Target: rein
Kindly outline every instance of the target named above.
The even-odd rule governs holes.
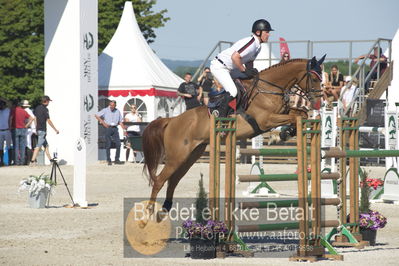
[[[256,76],[251,86],[250,90],[247,91],[249,95],[253,94],[252,92],[255,88],[257,89],[256,93],[249,99],[246,108],[248,108],[251,103],[257,95],[263,93],[275,95],[282,96],[285,107],[287,109],[289,101],[289,95],[297,95],[302,98],[306,100],[310,100],[315,97],[310,95],[310,93],[315,92],[321,92],[321,90],[317,90],[313,89],[313,82],[311,78],[311,74],[315,74],[320,81],[322,80],[319,74],[315,71],[309,69],[302,77],[299,81],[295,78],[293,81],[289,81],[285,87],[280,86],[265,79],[259,78],[259,74]],[[259,81],[263,82],[273,87],[280,89],[282,92],[280,93],[258,88],[256,87],[259,82]],[[306,86],[305,90],[298,85],[305,77],[307,78],[306,82]],[[287,93],[287,88],[291,88],[294,87],[298,90],[293,93],[290,89]],[[316,97],[322,97],[321,95]]]

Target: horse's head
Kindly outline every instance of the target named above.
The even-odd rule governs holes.
[[[300,78],[297,84],[303,91],[307,97],[310,101],[313,109],[320,109],[320,104],[322,93],[321,87],[322,75],[322,70],[321,66],[326,56],[325,54],[319,61],[314,57],[307,61],[305,74]]]

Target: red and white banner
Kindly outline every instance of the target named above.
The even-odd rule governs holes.
[[[289,58],[291,58],[290,53],[288,46],[288,45],[285,40],[285,39],[281,37],[279,38],[280,44],[280,57],[283,58],[283,56],[286,52],[287,54],[288,52]]]

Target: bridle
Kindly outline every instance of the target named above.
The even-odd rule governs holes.
[[[269,81],[265,79],[260,78],[258,73],[254,79],[248,92],[247,96],[252,95],[247,104],[246,108],[248,108],[251,103],[255,98],[258,95],[263,93],[268,94],[281,96],[283,98],[284,106],[289,109],[289,100],[291,95],[297,95],[303,99],[311,101],[315,98],[322,97],[321,92],[323,91],[318,89],[314,89],[312,75],[316,75],[320,82],[322,81],[320,74],[314,70],[311,69],[306,71],[303,76],[299,80],[295,78],[287,83],[284,87]],[[260,81],[274,87],[279,89],[283,92],[276,92],[265,89],[260,88],[257,86]],[[298,85],[306,78],[306,85],[304,89]],[[290,90],[295,86],[296,91]],[[315,96],[316,93],[319,93],[319,95]],[[255,93],[252,92],[256,89]]]

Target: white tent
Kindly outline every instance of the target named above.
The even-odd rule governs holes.
[[[184,104],[181,104],[172,109],[173,105],[177,100],[176,90],[183,80],[169,70],[154,53],[145,40],[139,28],[136,20],[131,2],[125,2],[123,13],[116,31],[110,42],[99,57],[99,108],[105,107],[105,98],[112,99],[117,101],[117,106],[120,110],[129,109],[130,104],[134,103],[138,105],[139,111],[143,117],[143,121],[149,122],[160,116],[165,117],[173,116],[179,114],[183,111]]]
[[[131,2],[125,2],[125,4],[121,19],[114,35],[99,57],[99,109],[106,107],[107,99],[117,101],[117,108],[123,112],[123,117],[130,109],[130,105],[135,104],[143,118],[143,122],[150,122],[158,117],[169,117],[178,115],[185,110],[185,106],[182,100],[178,102],[177,89],[183,80],[169,70],[155,54],[149,46],[143,36],[139,28],[134,14],[133,7]],[[100,127],[99,138],[99,160],[105,159],[105,151],[103,145],[103,137],[102,127]],[[121,151],[121,159],[124,160],[124,152]],[[119,137],[123,137],[121,129]]]
[[[392,46],[391,59],[394,65],[393,66],[393,78],[389,87],[388,88],[388,100],[390,108],[391,109],[395,108],[395,103],[399,103],[399,89],[398,91],[399,85],[399,48],[398,50],[399,44],[399,29],[398,29],[392,41]],[[385,92],[380,99],[386,99],[386,97]],[[384,55],[388,56],[389,51],[386,51]]]
[[[258,71],[264,70],[265,69],[272,65],[279,63],[280,59],[276,58],[274,54],[272,53],[270,53],[269,46],[267,43],[263,43],[261,44],[262,48],[261,51],[258,55],[254,62],[254,67],[258,69]],[[270,63],[271,61],[271,65]]]

